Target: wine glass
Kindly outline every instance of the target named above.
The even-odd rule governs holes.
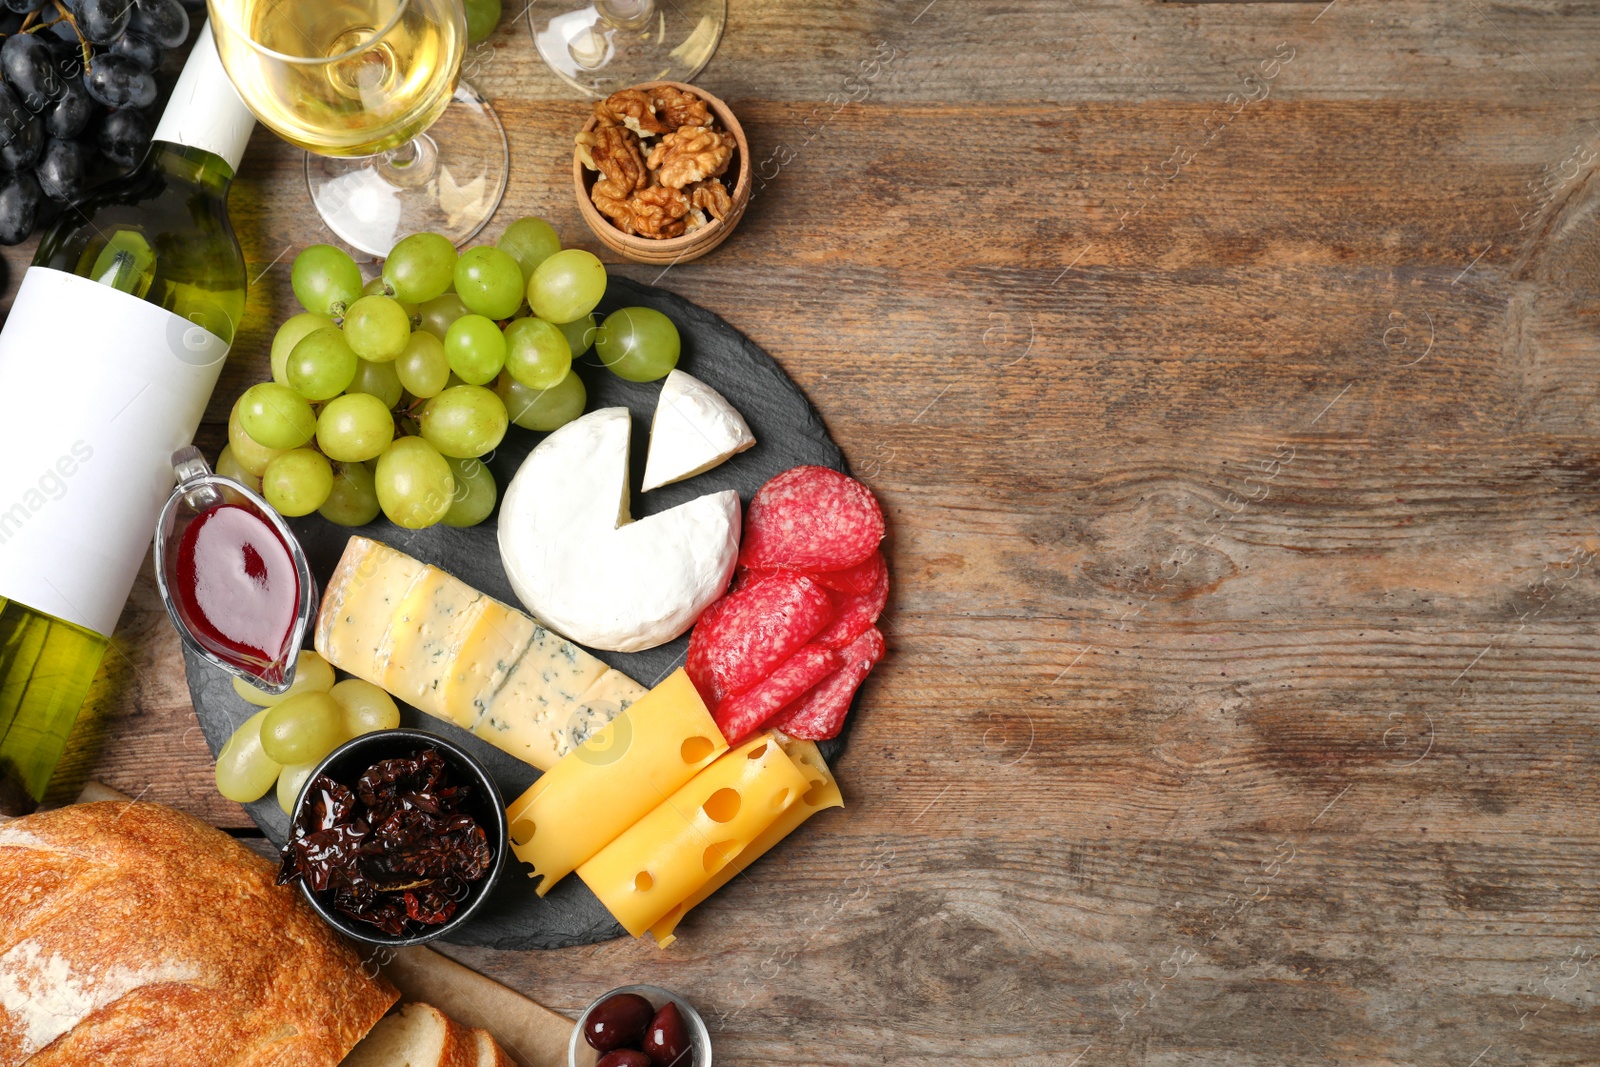
[[[726,0],[558,0],[533,0],[529,8],[530,27],[538,52],[552,70],[570,84],[588,94],[604,97],[619,89],[654,80],[690,81],[703,69],[717,48],[726,22]]]
[[[504,129],[487,101],[458,75],[468,36],[462,0],[208,0],[216,41],[224,65],[244,101],[264,126],[306,151],[305,174],[311,197],[326,226],[350,245],[374,256],[385,256],[399,238],[417,232],[440,233],[459,245],[477,233],[497,208],[506,186],[509,158]]]

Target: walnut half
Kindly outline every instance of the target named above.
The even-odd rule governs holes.
[[[662,184],[677,189],[708,178],[719,177],[727,171],[736,142],[732,135],[709,128],[699,127],[683,127],[664,135],[651,151],[646,163]]]
[[[669,238],[684,234],[691,207],[690,200],[682,191],[659,185],[649,187],[625,199],[603,193],[598,182],[591,195],[597,208],[612,219],[613,223],[624,232],[652,238]]]

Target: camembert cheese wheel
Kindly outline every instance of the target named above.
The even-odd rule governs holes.
[[[563,758],[508,807],[507,814],[513,853],[534,868],[529,876],[540,879],[536,892],[541,896],[691,780],[728,748],[726,743],[685,670],[679,669]]]
[[[731,864],[796,803],[812,785],[778,744],[777,737],[769,732],[725,754],[576,869],[579,875],[619,922],[634,936],[640,936]]]
[[[674,929],[688,912],[713,894],[786,837],[814,814],[830,807],[842,807],[844,803],[841,792],[815,743],[807,740],[787,739],[780,745],[809,783],[805,792],[743,850],[701,887],[651,925],[650,931],[661,948],[675,941]]]

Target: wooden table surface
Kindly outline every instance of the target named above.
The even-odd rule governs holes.
[[[840,775],[850,807],[821,817],[696,914],[669,951],[627,941],[550,953],[450,952],[559,1010],[636,979],[677,987],[708,1010],[722,1064],[1553,1064],[1597,1063],[1600,660],[1600,504],[1600,6],[1535,0],[1414,0],[1191,4],[1114,0],[732,0],[726,39],[700,82],[733,104],[751,139],[763,182],[737,234],[712,257],[666,271],[615,265],[715,310],[771,352],[808,394],[888,512],[895,589],[884,625],[892,653],[871,680]],[[147,577],[135,592],[57,790],[91,777],[232,828],[249,824],[221,797],[183,685],[178,646]],[[586,110],[536,59],[524,23],[510,19],[468,65],[508,127],[515,178],[495,224],[536,212],[594,251],[569,191],[570,138]],[[300,155],[258,131],[232,201],[253,274],[249,316],[201,439],[212,446],[233,397],[267,373],[267,339],[290,310],[289,259],[321,234],[299,182]]]

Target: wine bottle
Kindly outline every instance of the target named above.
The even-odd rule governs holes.
[[[208,26],[202,29],[139,168],[89,194],[44,234],[0,337],[0,394],[9,404],[0,426],[0,773],[17,780],[34,799],[42,799],[152,539],[156,518],[174,483],[170,455],[193,438],[244,310],[247,281],[244,258],[226,212],[226,195],[254,122],[223,69]]]

